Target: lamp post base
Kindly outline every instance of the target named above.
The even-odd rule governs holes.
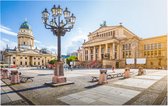
[[[63,62],[58,62],[54,65],[56,65],[56,68],[54,70],[54,76],[52,78],[52,82],[46,82],[45,85],[48,85],[54,87],[61,86],[65,85],[74,84],[74,82],[67,81],[67,79],[64,75],[64,74],[63,70],[64,72],[63,67]]]
[[[66,77],[62,76],[53,76],[52,81],[54,83],[62,83],[66,82]]]

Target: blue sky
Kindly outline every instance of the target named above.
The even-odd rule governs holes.
[[[62,8],[68,7],[68,8],[76,17],[76,22],[73,29],[65,35],[62,39],[62,54],[64,54],[75,51],[79,48],[83,42],[83,40],[87,38],[88,33],[96,30],[104,20],[107,22],[107,25],[119,25],[120,22],[122,22],[124,26],[137,35],[142,38],[146,38],[154,36],[162,35],[167,33],[167,19],[166,8],[167,10],[166,4],[166,0],[53,0],[49,1],[0,1],[1,7],[1,21],[0,26],[1,30],[1,40],[0,38],[1,49],[5,48],[6,44],[7,44],[12,48],[17,45],[17,33],[19,30],[20,25],[24,22],[25,18],[27,19],[32,28],[33,33],[35,38],[35,45],[39,48],[47,48],[54,53],[57,46],[57,41],[56,37],[52,34],[50,30],[45,29],[41,19],[41,13],[46,7],[49,11],[55,3],[57,5],[61,5]]]

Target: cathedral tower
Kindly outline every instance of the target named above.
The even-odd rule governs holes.
[[[18,48],[19,50],[26,49],[33,49],[34,47],[34,37],[30,26],[27,21],[25,21],[21,24],[18,34]]]

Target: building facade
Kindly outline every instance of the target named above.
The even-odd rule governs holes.
[[[162,67],[166,68],[167,66],[167,45],[166,47],[167,41],[167,36],[161,36],[152,38],[144,39],[140,38],[121,24],[117,26],[110,26],[102,25],[100,28],[93,32],[88,34],[88,41],[84,42],[82,46],[82,49],[78,51],[79,60],[82,61],[89,61],[87,62],[94,61],[99,61],[101,62],[103,67],[110,67],[123,68],[127,66],[126,61],[127,58],[146,58],[147,62],[144,66],[147,68]],[[158,45],[156,49],[152,49],[154,45]],[[151,55],[143,55],[146,53],[148,54],[149,50]],[[155,51],[157,51],[157,55],[153,55]],[[148,46],[149,44],[151,49],[145,49],[149,47]]]
[[[40,50],[36,48],[34,50],[34,37],[30,26],[26,20],[25,22],[21,24],[18,34],[17,39],[18,37],[18,47],[13,48],[15,49],[10,49],[7,47],[3,54],[4,56],[4,63],[6,64],[20,66],[20,67],[23,66],[46,66],[51,59],[56,58],[56,55],[53,54],[45,49],[42,49]]]

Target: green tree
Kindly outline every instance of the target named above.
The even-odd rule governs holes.
[[[58,61],[55,59],[52,60],[47,63],[52,64],[54,64]]]
[[[71,56],[67,58],[66,61],[66,62],[69,66],[71,61],[76,61],[77,59],[77,57],[75,56]]]

